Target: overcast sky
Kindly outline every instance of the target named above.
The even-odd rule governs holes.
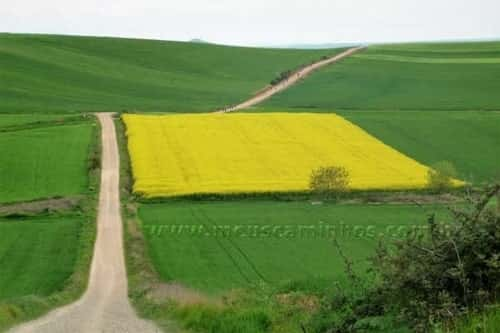
[[[473,39],[500,39],[500,0],[254,0],[250,1],[232,0],[83,0],[3,0],[0,9],[0,31],[133,37],[172,40],[187,40],[198,38],[218,43],[238,45],[279,45],[312,43],[359,42]]]

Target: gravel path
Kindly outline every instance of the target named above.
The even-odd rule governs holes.
[[[102,130],[102,169],[98,216],[98,232],[94,252],[88,289],[80,300],[70,305],[55,310],[39,319],[14,328],[8,332],[25,333],[29,332],[38,333],[124,333],[129,332],[138,333],[161,332],[153,324],[138,318],[129,302],[127,294],[128,289],[123,246],[123,227],[120,212],[119,185],[119,154],[112,114],[104,113],[98,115]]]

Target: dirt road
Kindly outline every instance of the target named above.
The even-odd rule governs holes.
[[[288,88],[309,75],[316,70],[320,68],[337,62],[365,48],[364,46],[360,46],[351,48],[335,56],[319,61],[307,66],[296,72],[286,79],[275,85],[268,87],[249,99],[237,105],[224,109],[216,111],[216,113],[226,113],[248,108],[260,103],[274,95]]]
[[[120,211],[119,188],[119,155],[114,124],[112,118],[112,114],[99,114],[98,117],[102,127],[102,169],[98,216],[98,232],[94,252],[88,289],[82,298],[75,303],[55,310],[39,319],[14,328],[9,332],[24,333],[31,332],[36,333],[125,333],[139,333],[160,332],[152,323],[144,321],[138,318],[129,302],[127,294],[127,280],[124,257],[123,244],[123,231]]]

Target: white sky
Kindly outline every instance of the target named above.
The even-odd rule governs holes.
[[[193,38],[200,38],[213,42],[238,45],[279,45],[313,43],[403,41],[466,39],[500,39],[500,0],[299,0],[185,0],[179,1],[159,0],[0,0],[0,32],[15,32],[48,33],[149,38],[172,40],[189,40]]]

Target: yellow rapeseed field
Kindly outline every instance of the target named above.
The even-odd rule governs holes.
[[[349,172],[351,180],[349,187],[353,189],[415,189],[426,187],[428,168],[386,145],[346,119],[334,114],[312,114],[270,113],[262,114],[240,113],[236,114],[169,115],[161,116],[139,115],[124,115],[134,178],[134,191],[147,197],[170,196],[192,194],[215,193],[278,192],[308,190],[311,171],[321,166],[344,166]]]

